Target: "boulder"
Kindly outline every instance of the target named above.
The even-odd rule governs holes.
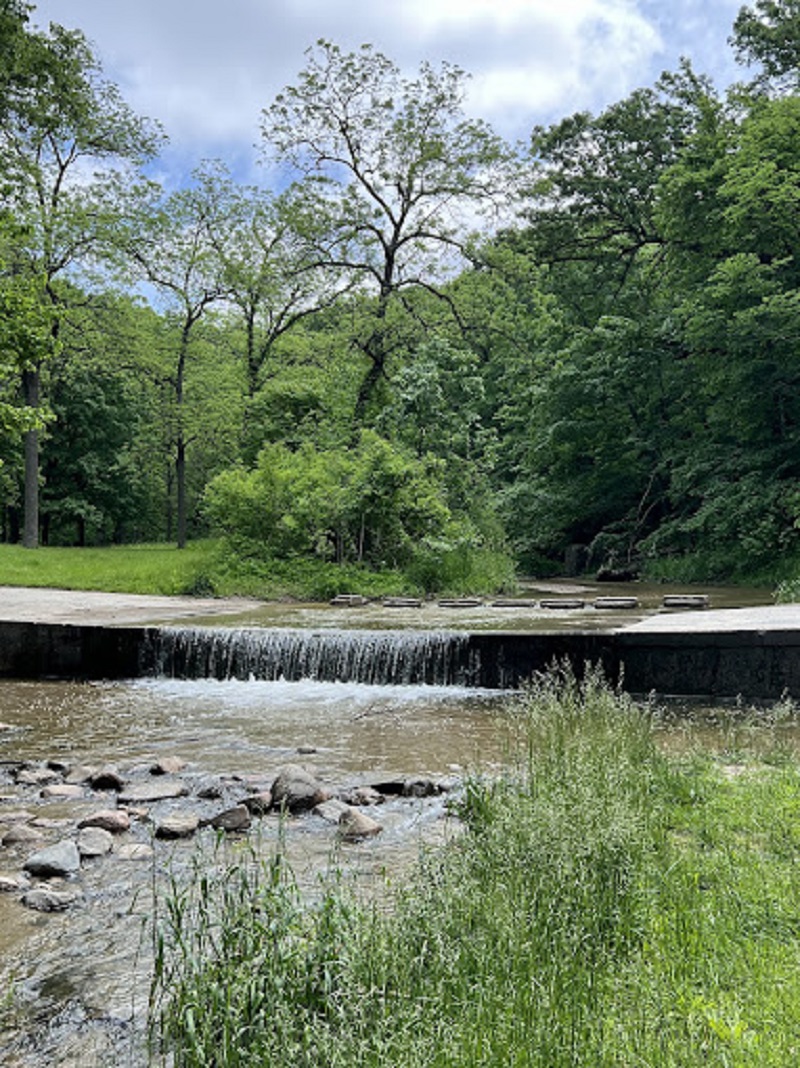
[[[230,833],[248,830],[251,824],[251,813],[244,804],[240,804],[219,813],[209,820],[205,821],[205,825]]]
[[[97,827],[85,827],[78,832],[77,847],[81,857],[91,858],[105,855],[111,852],[113,841],[113,835],[107,830]]]
[[[160,759],[150,768],[151,774],[159,776],[164,775],[173,775],[177,774],[186,768],[186,761],[179,757],[175,756],[169,756]]]
[[[93,776],[97,775],[99,770],[96,766],[78,765],[69,769],[64,778],[64,783],[83,785],[89,783]]]
[[[190,813],[185,814],[173,814],[162,819],[156,826],[155,833],[156,838],[173,840],[189,838],[198,830],[199,820],[197,816]]]
[[[378,790],[370,786],[358,786],[345,791],[341,795],[341,799],[347,804],[353,806],[367,806],[381,804],[385,801],[384,795]]]
[[[112,766],[105,766],[92,774],[89,779],[89,784],[93,790],[100,792],[105,791],[113,791],[119,793],[123,790],[124,782],[117,768]]]
[[[125,811],[108,809],[97,811],[81,820],[78,824],[79,829],[94,827],[103,829],[113,834],[120,834],[129,830],[131,823],[129,815]]]
[[[267,789],[247,796],[243,798],[241,803],[247,808],[251,815],[257,817],[266,815],[272,806],[272,795],[271,791]]]
[[[310,772],[298,765],[288,764],[280,768],[271,788],[273,805],[293,813],[308,811],[332,796]]]
[[[23,868],[32,875],[43,878],[64,877],[75,874],[80,868],[80,856],[75,841],[64,839],[33,854],[27,859]]]
[[[24,767],[17,771],[14,777],[17,784],[31,786],[42,786],[59,781],[60,777],[58,773],[49,768],[42,766],[37,767]]]
[[[370,837],[374,837],[382,832],[383,827],[370,817],[358,810],[349,808],[341,816],[339,820],[339,834],[346,841],[355,841]]]
[[[341,817],[347,812],[351,811],[350,806],[343,801],[335,798],[332,798],[315,806],[313,811],[329,823],[339,824]]]

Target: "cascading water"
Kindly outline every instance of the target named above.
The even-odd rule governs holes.
[[[152,634],[146,656],[149,670],[156,675],[179,678],[341,681],[383,685],[475,685],[480,675],[480,658],[465,634],[446,631],[392,631],[336,630],[314,631],[301,629],[188,627],[184,628],[162,628]]]

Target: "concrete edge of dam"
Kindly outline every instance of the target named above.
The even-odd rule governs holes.
[[[611,683],[621,683],[628,692],[693,697],[764,699],[800,696],[800,629],[756,629],[641,631],[634,629],[611,631],[505,632],[475,632],[459,635],[460,646],[469,654],[471,664],[470,685],[492,688],[516,688],[536,673],[545,671],[555,663],[568,662],[581,672],[587,664],[600,665]],[[40,622],[0,621],[0,678],[23,680],[118,680],[152,675],[157,670],[151,651],[161,628],[154,626],[113,626]]]

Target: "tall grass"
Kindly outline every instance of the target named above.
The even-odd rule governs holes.
[[[413,874],[381,902],[359,900],[344,880],[333,878],[313,903],[303,899],[280,855],[263,863],[246,853],[214,873],[202,863],[195,881],[172,888],[158,927],[152,1021],[157,1044],[177,1068],[192,1066],[482,1066],[568,1066],[787,1065],[800,1062],[800,904],[797,869],[800,853],[800,781],[794,764],[726,779],[708,760],[677,764],[655,748],[648,714],[592,676],[582,683],[556,673],[532,688],[515,715],[517,751],[503,779],[470,781],[459,806],[467,830],[443,850],[424,856]]]

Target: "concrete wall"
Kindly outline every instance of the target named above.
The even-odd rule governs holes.
[[[800,699],[800,631],[765,631],[653,633],[636,632],[478,633],[470,634],[466,650],[471,668],[472,685],[508,689],[557,662],[569,661],[579,672],[588,663],[601,665],[611,682],[621,680],[629,692],[718,697],[778,698],[786,694]],[[0,622],[0,677],[23,679],[126,679],[152,673],[152,648],[148,641],[157,631],[153,628],[123,628],[95,626]]]

